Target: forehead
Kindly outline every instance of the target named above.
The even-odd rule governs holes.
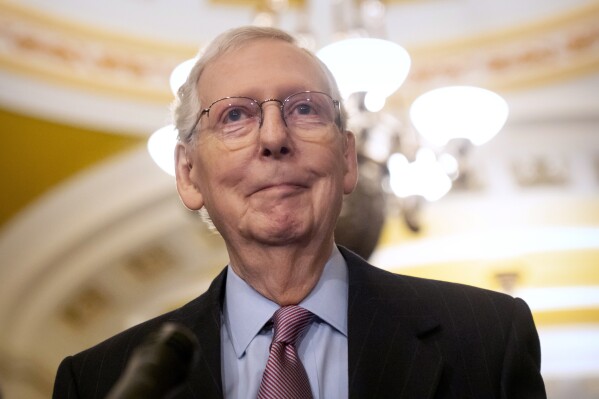
[[[227,96],[234,96],[238,95],[249,96],[259,99],[276,98],[299,91],[312,90],[330,92],[327,77],[322,67],[314,56],[292,44],[280,40],[270,39],[259,39],[230,50],[207,65],[198,82],[198,86],[201,102],[205,104]]]

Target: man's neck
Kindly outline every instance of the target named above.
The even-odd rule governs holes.
[[[298,304],[310,293],[320,278],[325,265],[332,252],[334,243],[332,237],[329,242],[321,242],[306,246],[256,247],[255,245],[248,248],[237,249],[227,244],[231,264],[236,274],[245,281],[263,296],[282,306]]]

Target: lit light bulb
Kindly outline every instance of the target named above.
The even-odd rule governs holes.
[[[451,86],[432,90],[423,94],[414,101],[410,109],[410,117],[415,128],[423,137],[433,144],[442,146],[448,143],[451,139],[460,138],[467,139],[475,145],[480,145],[490,140],[499,132],[506,122],[509,111],[507,102],[499,95],[489,90],[470,86]]]
[[[171,176],[175,176],[174,151],[177,141],[177,131],[172,124],[163,127],[154,132],[150,137],[147,144],[148,151],[151,157],[160,168]]]
[[[364,105],[367,110],[371,112],[378,112],[384,108],[386,101],[386,97],[382,94],[375,92],[371,91],[366,93],[364,100]]]
[[[441,198],[450,190],[452,185],[451,180],[444,171],[443,168],[437,160],[433,151],[429,149],[420,149],[416,155],[415,161],[410,163],[403,154],[396,153],[391,156],[388,161],[388,167],[390,175],[390,186],[395,195],[401,198],[412,196],[421,196],[430,201],[435,201]]]

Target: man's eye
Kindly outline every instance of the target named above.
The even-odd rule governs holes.
[[[309,103],[302,103],[295,105],[291,111],[291,114],[300,115],[314,115],[318,113],[316,108],[313,104]]]
[[[243,110],[239,108],[234,108],[226,111],[223,118],[223,123],[228,123],[237,122],[242,120],[248,117],[247,113]]]
[[[310,114],[314,112],[312,105],[308,104],[302,104],[297,107],[297,111],[299,114],[306,115]]]

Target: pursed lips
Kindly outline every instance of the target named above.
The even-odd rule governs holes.
[[[283,181],[285,182],[270,183],[260,186],[255,190],[253,190],[252,195],[261,192],[269,192],[267,191],[286,193],[292,193],[296,191],[301,190],[308,188],[306,184],[298,182],[292,181],[287,181],[289,182]]]

